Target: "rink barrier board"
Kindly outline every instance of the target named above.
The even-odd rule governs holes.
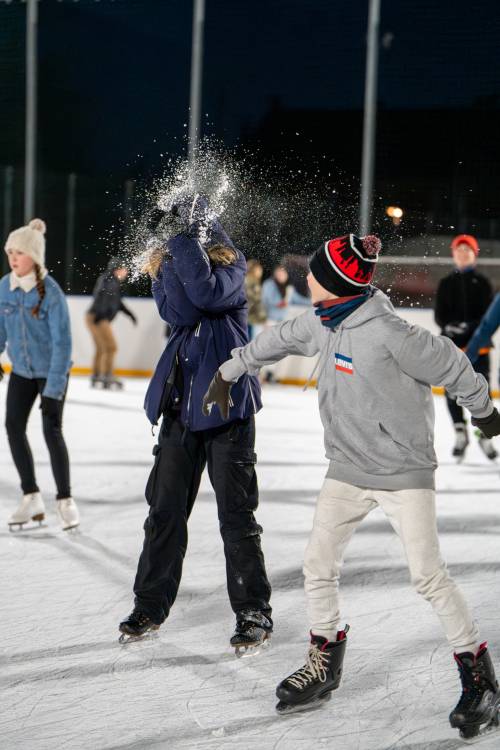
[[[113,373],[120,377],[150,378],[154,372],[150,370],[139,370],[117,369]],[[311,387],[316,387],[317,383],[315,380],[309,381],[305,379],[283,378],[276,381],[282,385],[288,385],[292,386],[303,387],[307,384]],[[85,367],[73,367],[71,370],[71,375],[82,376],[89,376],[92,372],[91,368]],[[443,396],[445,392],[443,387],[432,387],[433,394]],[[500,398],[500,389],[491,391],[492,398]],[[12,368],[7,364],[2,367],[6,373],[10,373]]]
[[[160,320],[154,299],[148,297],[134,298],[126,297],[124,301],[136,316],[138,321],[137,326],[133,326],[125,315],[118,315],[113,322],[113,330],[118,346],[114,372],[119,376],[149,378],[154,370],[164,350],[166,341],[166,331],[164,322]],[[94,343],[85,322],[85,316],[91,302],[91,297],[82,295],[68,295],[67,299],[71,322],[72,344],[72,359],[76,364],[71,373],[77,375],[90,375],[94,356]],[[303,386],[314,367],[317,359],[291,355],[265,370],[271,370],[275,381],[285,384]],[[440,333],[434,321],[434,311],[429,308],[398,308],[398,314],[409,323],[419,325],[434,333]],[[491,389],[496,398],[500,395],[500,385],[498,377],[498,370],[500,366],[500,328],[493,338],[495,347],[491,352]],[[287,317],[291,318],[304,312],[304,307],[290,306],[287,310]],[[5,353],[0,357],[4,366],[10,364]]]

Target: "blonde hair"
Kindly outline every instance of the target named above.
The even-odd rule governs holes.
[[[161,265],[166,254],[164,248],[160,246],[156,246],[150,251],[145,258],[140,270],[144,274],[149,274],[151,278],[156,279]]]
[[[163,247],[154,247],[147,255],[141,267],[141,272],[145,274],[149,274],[153,279],[157,279],[162,262],[168,254]],[[210,260],[213,265],[231,265],[236,261],[237,257],[236,251],[222,244],[216,244],[208,249],[207,254]]]
[[[31,312],[32,316],[38,319],[41,305],[45,297],[46,292],[42,274],[42,270],[39,264],[35,263],[34,267],[36,278],[36,286],[39,296],[39,300],[37,304],[32,308]]]
[[[209,248],[207,252],[211,262],[214,265],[231,265],[236,261],[237,255],[235,250],[227,246],[220,244],[216,244]]]

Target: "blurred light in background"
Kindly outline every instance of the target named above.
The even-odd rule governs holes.
[[[394,225],[397,226],[400,224],[403,216],[403,211],[400,207],[394,206],[389,206],[386,210],[386,215],[392,219]]]

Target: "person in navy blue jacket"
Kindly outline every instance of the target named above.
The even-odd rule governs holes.
[[[0,355],[6,347],[12,364],[7,393],[6,428],[12,456],[21,480],[23,495],[20,505],[8,521],[11,528],[21,527],[32,520],[41,522],[45,515],[45,506],[36,480],[34,462],[26,433],[28,419],[36,399],[40,396],[44,439],[48,448],[57,491],[57,512],[64,531],[79,524],[79,512],[71,495],[69,457],[62,431],[63,410],[71,361],[71,335],[69,314],[66,299],[61,289],[45,268],[45,222],[34,218],[29,224],[10,233],[5,245],[11,272],[0,280]],[[4,371],[0,366],[0,381]]]
[[[146,497],[151,509],[144,525],[145,537],[134,586],[135,604],[133,612],[120,624],[121,638],[136,637],[159,627],[168,615],[177,595],[187,543],[187,522],[198,492],[202,472],[206,465],[216,496],[220,529],[225,551],[228,595],[238,623],[230,644],[237,647],[263,642],[272,631],[270,592],[260,538],[262,531],[254,516],[258,501],[254,446],[255,432],[254,415],[261,408],[260,387],[256,376],[244,377],[233,390],[228,423],[215,410],[208,417],[202,414],[203,396],[219,366],[229,357],[232,350],[247,343],[247,304],[244,288],[246,263],[203,198],[196,196],[182,200],[171,210],[182,231],[170,239],[147,268],[153,277],[152,290],[161,318],[171,326],[171,332],[146,394],[145,410],[153,426],[162,420],[158,443],[154,448],[155,462],[146,487]]]

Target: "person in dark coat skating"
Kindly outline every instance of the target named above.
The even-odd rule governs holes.
[[[187,522],[197,495],[202,473],[206,465],[216,497],[220,529],[225,551],[228,596],[238,624],[230,643],[238,649],[259,644],[268,638],[272,630],[270,599],[271,589],[267,578],[260,538],[262,529],[253,516],[258,504],[254,415],[261,407],[259,382],[255,376],[243,377],[233,391],[228,422],[215,412],[205,417],[201,408],[203,396],[216,370],[230,355],[232,349],[247,343],[247,303],[244,290],[246,263],[202,197],[186,197],[172,209],[182,230],[151,254],[147,269],[153,278],[152,290],[160,315],[171,327],[170,335],[147,392],[145,402],[146,413],[153,426],[162,420],[158,443],[154,449],[155,461],[145,490],[150,509],[144,525],[145,537],[134,586],[135,609],[120,625],[123,640],[157,629],[168,616],[177,595],[187,543]]]
[[[94,300],[86,315],[86,323],[95,344],[95,352],[91,382],[91,386],[100,386],[105,388],[122,387],[121,382],[113,374],[117,345],[111,323],[119,312],[125,313],[136,326],[137,320],[134,314],[122,301],[121,285],[128,276],[128,269],[123,262],[116,258],[111,258],[105,272],[99,276],[93,292]]]
[[[435,322],[440,326],[442,335],[449,337],[460,349],[464,350],[477,328],[493,297],[493,291],[490,281],[482,274],[478,272],[476,267],[479,248],[476,238],[470,235],[462,234],[454,238],[451,244],[451,250],[455,266],[455,270],[440,281],[436,295],[435,306]],[[447,404],[454,425],[456,437],[453,454],[459,460],[463,458],[469,441],[463,409],[447,395]],[[490,376],[490,362],[489,353],[491,342],[487,341],[473,364],[475,370],[484,376],[489,383]],[[495,459],[497,454],[492,442],[478,431],[479,446],[488,458]]]

